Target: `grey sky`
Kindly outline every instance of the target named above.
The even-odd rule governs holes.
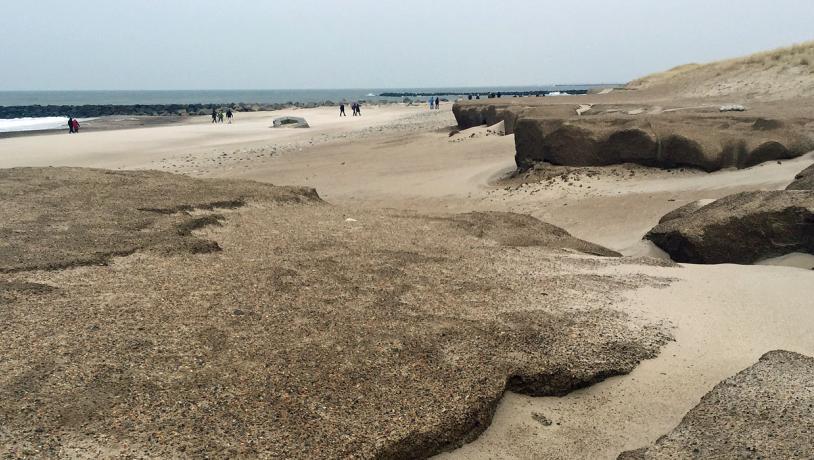
[[[621,82],[682,63],[715,60],[814,39],[814,2],[808,0],[586,0],[567,2],[520,0],[291,0],[20,0],[3,3],[0,90],[31,89],[231,89],[409,87],[543,84],[556,83]]]

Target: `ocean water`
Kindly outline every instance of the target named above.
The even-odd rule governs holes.
[[[48,117],[28,118],[4,119],[0,119],[0,133],[49,130],[60,129],[68,129],[67,125],[68,117]],[[78,118],[80,125],[87,121],[93,120],[95,118]]]
[[[313,103],[328,101],[370,101],[397,100],[401,98],[389,98],[378,95],[385,92],[416,92],[451,94],[458,93],[480,93],[516,91],[557,91],[589,89],[608,85],[560,85],[554,86],[457,87],[437,88],[385,88],[290,90],[159,90],[117,91],[0,91],[0,106],[57,105],[133,105],[235,103],[286,103],[290,102]],[[68,120],[57,117],[46,118],[0,119],[0,132],[53,129],[62,128]]]
[[[385,92],[482,93],[501,91],[562,91],[572,89],[588,89],[608,85],[560,85],[552,86],[461,87],[431,88],[385,88],[290,90],[163,90],[113,91],[0,91],[0,106],[47,105],[86,105],[183,104],[206,103],[268,103],[340,101],[366,100],[371,101],[389,99],[378,95]]]
[[[0,133],[7,132],[32,131],[58,129],[64,127],[67,131],[67,117],[42,117],[40,118],[28,118],[6,119],[0,120]]]

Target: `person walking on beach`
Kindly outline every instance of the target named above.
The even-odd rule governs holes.
[[[80,125],[77,119],[73,119],[72,124],[74,134],[79,132]]]
[[[70,134],[74,133],[73,122],[73,118],[71,117],[69,117],[69,119],[67,123],[69,128],[69,134]]]
[[[435,100],[435,109],[439,109],[440,107],[440,101],[439,97],[436,97]]]
[[[361,103],[357,102],[356,105],[356,112],[357,116],[361,116]]]
[[[215,110],[213,107],[211,116],[212,118],[212,123],[216,123],[218,115],[217,116],[216,108]]]
[[[219,123],[223,123],[224,121],[224,113],[222,109],[218,112],[218,121]]]
[[[229,125],[230,124],[232,123],[233,113],[231,110],[232,109],[228,109],[226,113],[226,116],[228,120]]]
[[[346,117],[345,109],[345,105],[344,102],[342,102],[339,107],[340,111],[340,117],[344,116]]]
[[[433,107],[434,109],[433,104],[433,99],[431,96],[428,100],[429,107],[432,111]]]

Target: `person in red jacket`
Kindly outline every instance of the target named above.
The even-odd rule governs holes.
[[[79,131],[80,125],[77,119],[73,119],[73,129],[74,133],[78,133]]]

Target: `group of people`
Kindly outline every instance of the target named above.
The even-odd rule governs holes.
[[[220,110],[213,109],[211,114],[212,118],[212,123],[224,123],[224,116],[227,120],[230,125],[232,122],[233,116],[233,112],[229,108],[225,113],[222,109]]]
[[[488,94],[488,98],[499,98],[503,97],[501,92],[497,92],[495,93],[490,93]],[[480,98],[480,94],[475,93],[474,97],[472,93],[468,94],[468,100],[473,100],[473,98],[479,100]]]
[[[361,116],[361,104],[357,102],[353,102],[351,106],[353,112],[353,116]],[[345,112],[345,103],[341,102],[339,107],[340,109],[340,117],[343,116],[347,116]]]
[[[440,101],[439,97],[435,97],[434,100],[431,96],[428,100],[430,110],[431,109],[439,109],[440,107]]]
[[[69,128],[69,134],[76,133],[80,132],[79,131],[80,125],[77,119],[75,119],[71,117],[69,117],[67,124]]]

